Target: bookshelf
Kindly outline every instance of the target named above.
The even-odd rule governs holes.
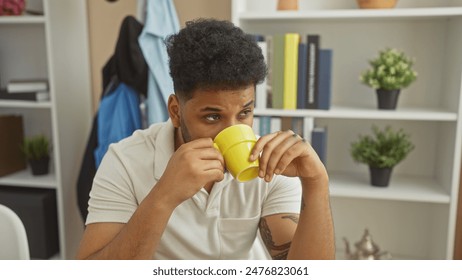
[[[328,133],[326,166],[330,176],[330,187],[335,229],[338,259],[344,258],[343,236],[354,243],[360,239],[365,228],[368,228],[381,249],[389,251],[397,259],[453,259],[461,151],[461,111],[462,37],[462,1],[413,0],[399,1],[396,8],[387,10],[365,10],[357,8],[356,1],[344,1],[300,0],[300,9],[296,11],[276,11],[276,0],[232,0],[232,21],[248,33],[267,35],[292,32],[303,34],[321,34],[321,48],[333,49],[331,110],[293,110],[255,109],[255,116],[294,117],[312,117],[316,126],[327,126]],[[350,143],[356,140],[359,134],[371,134],[372,124],[382,127],[390,124],[394,128],[402,128],[410,135],[416,147],[406,159],[394,168],[389,188],[370,187],[368,166],[354,163],[349,153]],[[401,92],[396,111],[378,110],[375,92],[359,82],[359,74],[368,67],[367,61],[386,47],[394,47],[403,51],[416,60],[415,65],[419,75],[416,82]]]
[[[3,89],[9,79],[48,78],[50,92],[50,101],[43,102],[0,100],[0,114],[17,114],[23,116],[25,137],[43,133],[48,136],[52,144],[52,151],[49,175],[33,176],[29,169],[0,177],[0,187],[52,189],[56,196],[59,243],[60,251],[51,259],[74,259],[84,226],[77,207],[76,188],[77,177],[91,123],[91,107],[90,76],[86,1],[62,0],[32,0],[27,3],[43,6],[43,15],[0,16],[0,85]]]

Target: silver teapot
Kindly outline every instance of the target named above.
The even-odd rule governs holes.
[[[346,259],[355,260],[370,260],[387,259],[391,259],[391,254],[387,252],[380,252],[379,246],[373,241],[368,229],[366,228],[362,238],[359,242],[355,243],[356,250],[354,253],[350,251],[350,245],[347,239],[343,238],[345,245],[345,251]]]

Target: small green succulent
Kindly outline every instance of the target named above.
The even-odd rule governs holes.
[[[375,89],[391,90],[402,89],[407,87],[417,79],[417,72],[412,69],[413,65],[413,60],[409,58],[402,52],[395,49],[387,48],[387,49],[380,51],[378,57],[369,61],[371,68],[367,70],[360,75],[360,80],[362,83]]]
[[[28,138],[25,138],[22,145],[21,144],[21,149],[25,156],[27,160],[35,160],[43,158],[49,156],[51,148],[49,141],[46,136],[42,135],[39,135]]]
[[[414,146],[410,139],[410,136],[401,129],[395,132],[388,125],[385,129],[381,130],[376,126],[372,126],[374,136],[360,135],[358,141],[351,143],[351,149],[350,151],[353,158],[356,162],[364,163],[372,167],[382,168],[394,166],[403,160],[414,148]]]

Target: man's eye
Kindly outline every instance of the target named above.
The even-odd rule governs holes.
[[[249,110],[242,111],[239,115],[240,118],[245,118],[251,115],[252,114],[252,110],[249,109]]]
[[[211,122],[216,121],[220,119],[220,115],[216,114],[211,114],[213,115],[209,115],[205,116],[205,118],[206,120]]]

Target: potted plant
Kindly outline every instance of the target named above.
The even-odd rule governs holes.
[[[277,5],[277,10],[283,11],[284,10],[298,10],[298,1],[300,0],[278,0]]]
[[[382,130],[376,126],[372,126],[373,136],[365,135],[360,135],[358,141],[351,143],[351,155],[356,162],[368,164],[370,171],[370,175],[371,185],[376,186],[388,186],[393,167],[403,160],[414,148],[414,144],[410,141],[410,136],[401,129],[397,131],[393,131],[391,127],[389,126]]]
[[[397,104],[398,97],[401,89],[408,87],[411,83],[415,81],[417,77],[417,72],[412,69],[413,65],[413,60],[405,55],[404,53],[395,49],[387,48],[387,49],[380,51],[378,57],[369,61],[371,68],[367,70],[360,75],[360,81],[364,84],[376,90],[378,101],[378,109],[395,109]]]
[[[49,142],[46,136],[42,135],[37,135],[29,138],[25,138],[21,147],[21,149],[25,156],[31,168],[33,175],[41,175],[48,174],[49,170],[49,166],[50,154],[51,147]]]
[[[357,0],[357,3],[361,9],[386,9],[393,8],[396,6],[397,0]]]

